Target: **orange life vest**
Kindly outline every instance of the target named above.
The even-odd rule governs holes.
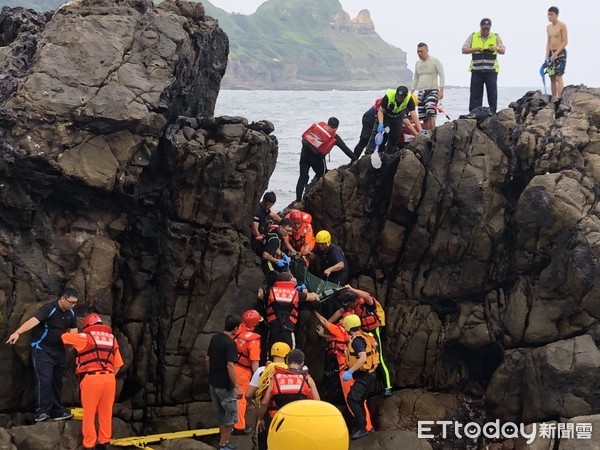
[[[371,373],[375,371],[380,362],[380,356],[377,342],[374,336],[361,330],[351,337],[345,352],[347,366],[351,368],[356,364],[359,358],[359,354],[355,352],[352,346],[355,339],[360,337],[365,341],[366,345],[365,354],[366,352],[367,359],[363,366],[357,370],[359,370]]]
[[[82,374],[99,371],[106,371],[114,373],[114,362],[115,352],[118,347],[118,344],[114,336],[110,327],[106,325],[99,324],[87,327],[84,332],[87,336],[87,346],[80,352],[78,352],[76,359],[76,374]]]
[[[276,367],[271,380],[271,400],[268,407],[270,416],[273,417],[280,408],[293,401],[312,398],[312,393],[307,380],[309,376],[305,371],[293,369],[285,369],[281,367]]]
[[[302,211],[302,222],[299,228],[294,227],[292,233],[289,237],[290,245],[297,251],[303,254],[305,254],[313,250],[315,246],[315,240],[312,225],[312,216],[308,213]],[[289,218],[290,212],[284,217]]]
[[[350,314],[355,314],[360,317],[361,321],[361,329],[366,332],[370,332],[374,330],[381,325],[378,317],[376,313],[376,308],[373,307],[367,304],[365,300],[362,297],[357,300],[356,306],[350,309]]]
[[[234,340],[236,344],[237,348],[238,356],[238,360],[237,364],[243,367],[252,370],[252,361],[249,356],[250,356],[250,348],[249,347],[250,343],[261,338],[260,335],[250,330],[245,327],[240,327],[240,331],[235,335]]]
[[[270,290],[267,305],[267,322],[269,326],[273,325],[280,326],[289,331],[294,331],[298,320],[298,314],[299,294],[296,290],[296,283],[293,281],[276,281]]]
[[[333,333],[328,336],[328,342],[326,351],[328,356],[336,359],[340,368],[345,367],[345,352],[350,338],[347,332],[340,323],[334,325],[338,330],[335,334]]]
[[[325,122],[321,122],[312,124],[302,135],[302,139],[311,144],[321,156],[326,156],[331,150],[336,143],[336,131]]]

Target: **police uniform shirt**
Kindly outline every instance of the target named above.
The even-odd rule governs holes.
[[[58,300],[45,304],[32,315],[41,322],[32,329],[32,342],[39,342],[39,346],[43,349],[49,349],[64,350],[64,346],[61,339],[61,335],[69,330],[77,327],[77,319],[73,310],[63,311],[59,305]]]
[[[255,213],[253,221],[258,223],[258,230],[260,234],[266,233],[268,224],[270,219],[271,210],[269,209],[266,210],[259,204]]]

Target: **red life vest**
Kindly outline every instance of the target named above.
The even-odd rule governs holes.
[[[87,337],[87,346],[76,356],[76,373],[81,374],[98,371],[106,371],[114,373],[114,362],[115,352],[118,347],[118,344],[114,336],[110,327],[106,325],[99,324],[87,327],[84,331]]]
[[[289,331],[294,331],[298,318],[299,293],[295,290],[297,284],[293,281],[276,281],[270,290],[267,305],[267,322],[269,326],[273,325],[280,326]]]
[[[235,335],[234,340],[236,344],[237,348],[238,356],[238,360],[237,364],[243,367],[251,370],[252,366],[252,361],[249,356],[250,351],[249,344],[254,341],[259,340],[261,336],[245,327],[240,327],[240,331]]]
[[[357,300],[356,306],[350,308],[350,312],[360,317],[361,321],[361,329],[366,332],[370,332],[374,330],[380,326],[380,322],[377,316],[376,312],[376,308],[367,304],[365,300],[362,297]]]
[[[321,122],[312,124],[302,135],[302,139],[311,144],[321,156],[326,156],[331,150],[336,143],[336,131],[325,122]]]
[[[273,417],[280,408],[289,403],[298,400],[312,398],[312,393],[307,380],[309,376],[304,370],[286,369],[280,367],[276,367],[271,380],[271,400],[268,407],[270,416]]]

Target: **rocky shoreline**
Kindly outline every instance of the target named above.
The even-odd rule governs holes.
[[[79,314],[95,309],[113,324],[126,364],[119,376],[114,437],[215,426],[202,359],[212,333],[220,330],[224,316],[253,306],[263,274],[246,242],[254,207],[265,188],[277,160],[277,140],[268,121],[252,123],[241,117],[212,117],[229,49],[225,33],[196,6],[179,0],[155,6],[148,0],[84,0],[63,7],[52,16],[6,7],[0,15],[3,33],[0,90],[0,330],[5,335],[68,283],[83,293]],[[371,399],[377,432],[351,448],[445,448],[593,449],[600,439],[600,264],[600,213],[597,200],[600,183],[600,89],[569,86],[560,101],[534,91],[486,121],[456,120],[414,140],[405,151],[384,157],[382,170],[375,171],[367,158],[329,173],[306,194],[304,205],[318,228],[329,228],[351,263],[353,284],[372,292],[387,310],[387,357],[396,390],[390,399]],[[13,347],[0,345],[0,448],[33,449],[78,449],[79,422],[32,424],[33,393],[26,338]],[[520,423],[592,424],[592,439],[554,438],[528,445],[522,438],[476,439],[454,437],[418,439],[417,420],[497,421]],[[309,366],[318,380],[322,377],[323,352],[308,313],[299,318]],[[191,439],[161,443],[160,449],[206,449],[208,444]],[[78,393],[73,375],[68,375],[64,403],[76,406]],[[235,438],[239,448],[248,448],[248,438]]]

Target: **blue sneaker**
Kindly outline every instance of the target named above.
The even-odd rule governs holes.
[[[235,448],[232,444],[228,442],[226,445],[222,446],[217,446],[218,450],[235,450]]]

